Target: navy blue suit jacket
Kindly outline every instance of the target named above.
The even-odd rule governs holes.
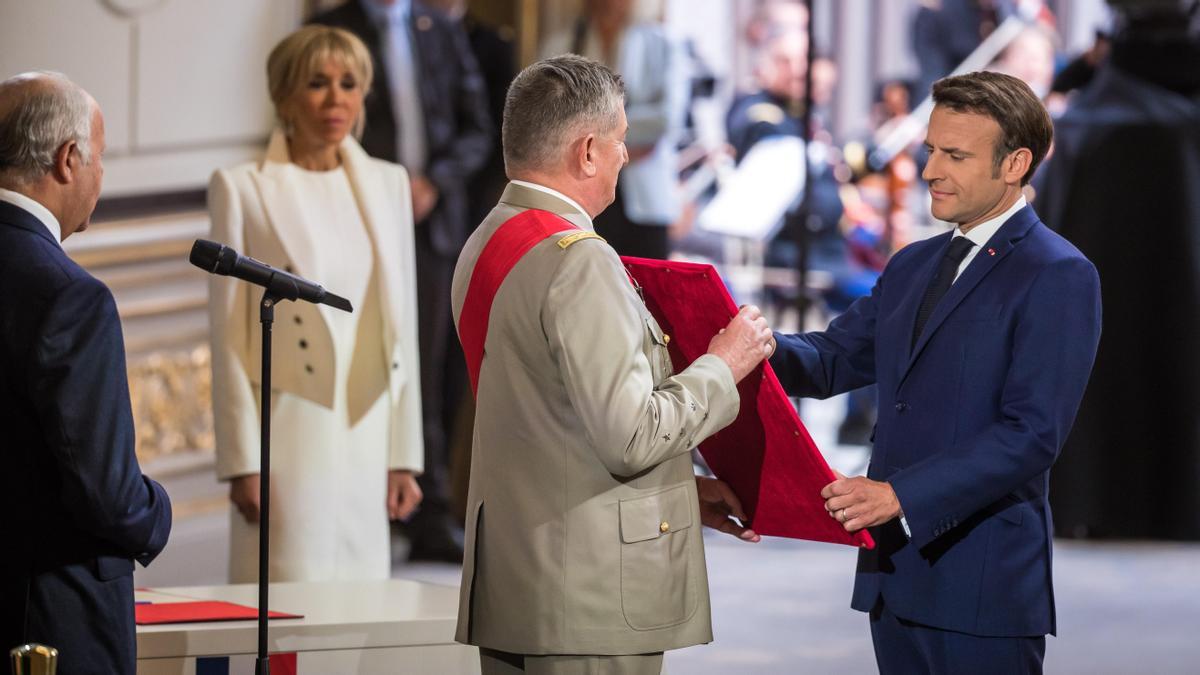
[[[914,348],[910,348],[919,303],[949,243],[950,233],[909,245],[894,256],[869,297],[858,300],[823,332],[780,336],[772,364],[789,394],[821,398],[878,382],[879,415],[868,478],[892,484],[912,532],[909,539],[896,519],[872,530],[878,548],[860,553],[852,607],[869,612],[881,598],[896,616],[930,626],[983,636],[1037,636],[1056,631],[1051,570],[1052,525],[1047,497],[1050,470],[1070,429],[1091,370],[1100,334],[1100,283],[1094,266],[1073,246],[1044,226],[1030,206],[1014,214],[979,252],[936,307]]]
[[[110,290],[68,258],[43,224],[25,210],[0,201],[0,457],[0,499],[4,545],[0,566],[0,652],[26,642],[40,642],[60,650],[60,673],[134,673],[135,659],[132,574],[134,558],[146,565],[165,547],[171,523],[170,501],[161,486],[141,474],[134,452],[134,430],[127,387],[123,340],[117,311]]]

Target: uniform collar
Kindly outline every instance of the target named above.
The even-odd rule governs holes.
[[[575,215],[575,211],[584,218],[588,230],[595,230],[591,218],[583,208],[575,201],[561,192],[539,184],[521,180],[511,180],[502,197],[501,201],[523,207],[540,209],[549,211],[562,215]],[[543,195],[553,198],[547,201]]]

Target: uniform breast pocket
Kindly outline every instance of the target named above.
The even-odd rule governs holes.
[[[652,366],[656,383],[672,375],[673,373],[668,346],[671,338],[662,331],[656,320],[652,316],[645,319],[648,338],[646,350],[646,355]]]
[[[621,501],[619,507],[621,539],[621,597],[623,612],[628,624],[636,630],[649,630],[671,626],[687,621],[695,611],[698,601],[698,592],[692,539],[696,534],[693,528],[693,513],[695,499],[684,483],[654,494]]]

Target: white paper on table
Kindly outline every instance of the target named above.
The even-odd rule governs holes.
[[[698,225],[705,231],[762,241],[773,235],[780,227],[785,213],[797,202],[804,187],[806,170],[803,139],[792,136],[779,136],[764,139],[754,144],[730,177],[721,184],[715,197],[699,214]]]

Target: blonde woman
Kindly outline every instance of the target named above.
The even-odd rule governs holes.
[[[350,134],[361,129],[363,101],[372,81],[371,59],[363,44],[348,31],[310,25],[286,37],[271,53],[267,63],[269,91],[281,127],[272,134],[264,160],[215,172],[208,191],[214,238],[247,255],[316,281],[353,302],[353,314],[301,302],[281,303],[274,314],[270,580],[292,581],[388,578],[390,570],[389,518],[407,518],[422,498],[414,476],[422,470],[422,457],[412,213],[408,176],[400,166],[368,157]],[[229,481],[232,512],[230,576],[234,583],[257,579],[257,526],[259,518],[259,455],[260,289],[226,277],[212,277],[210,312],[218,478]]]

